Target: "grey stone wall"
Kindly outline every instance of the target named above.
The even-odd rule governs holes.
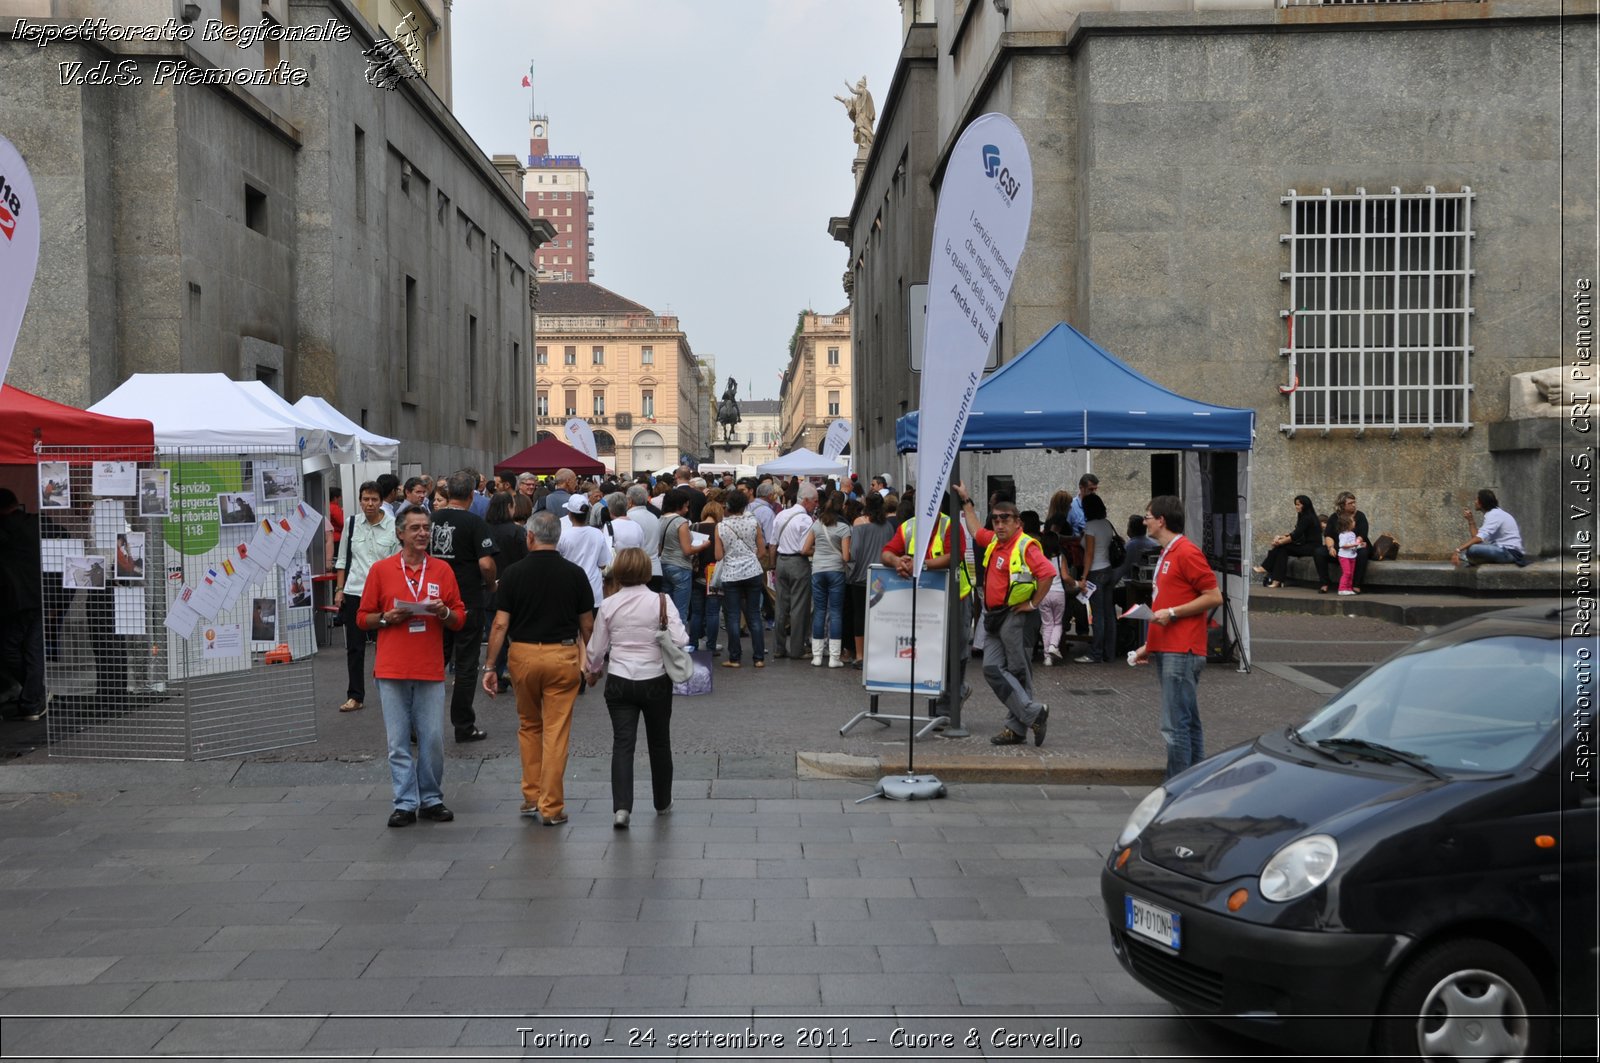
[[[310,73],[310,85],[255,93],[225,88],[151,83],[156,60],[184,56],[230,67],[260,68],[260,48],[212,56],[180,45],[139,46],[138,55],[77,43],[38,48],[0,36],[0,110],[38,185],[44,229],[40,268],[10,376],[18,386],[79,406],[91,404],[134,372],[219,372],[248,377],[256,364],[283,363],[276,385],[288,398],[320,393],[354,419],[403,441],[400,459],[433,469],[482,468],[532,442],[532,320],[527,291],[532,229],[520,200],[427,86],[413,83],[389,92],[366,84],[363,51],[372,41],[343,0],[274,1],[273,11],[296,25],[335,18],[357,25],[349,42],[285,42],[283,60]],[[61,87],[59,62],[137,59],[145,85]],[[409,273],[420,285],[416,379],[404,380],[404,279]],[[262,231],[246,225],[245,183],[265,194]],[[469,315],[477,318],[476,388],[468,388]],[[356,161],[356,127],[365,133],[364,168]],[[399,189],[404,164],[411,168],[409,193]]]
[[[1563,248],[1562,222],[1593,225],[1593,198],[1562,194],[1563,106],[1587,116],[1567,159],[1593,159],[1592,93],[1562,96],[1563,58],[1593,88],[1593,22],[1569,22],[1564,56],[1559,24],[1505,8],[1511,17],[1471,24],[1402,19],[1332,22],[1310,32],[1253,16],[1109,15],[1079,21],[1066,49],[1003,39],[995,73],[969,114],[999,109],[1016,119],[1030,145],[1036,185],[1033,225],[1005,318],[1003,353],[1007,358],[1065,319],[1147,376],[1197,400],[1256,409],[1259,438],[1253,457],[1256,551],[1292,524],[1291,496],[1308,493],[1324,511],[1340,489],[1355,491],[1374,528],[1400,537],[1409,556],[1444,556],[1460,541],[1460,512],[1480,486],[1493,487],[1514,514],[1519,506],[1519,476],[1491,455],[1485,428],[1505,417],[1509,376],[1554,363],[1561,348],[1562,266],[1581,273],[1584,251]],[[1282,434],[1288,402],[1277,393],[1289,370],[1281,357],[1288,259],[1279,237],[1291,224],[1279,198],[1288,191],[1421,191],[1430,184],[1444,191],[1473,188],[1472,429],[1424,433],[1419,430]],[[1083,461],[1070,456],[999,456],[963,460],[974,476],[1014,470],[1025,505],[1041,506],[1056,487],[1074,483]],[[1148,493],[1149,455],[1096,453],[1095,471],[1119,487],[1113,516],[1138,509]],[[873,392],[861,404],[867,423],[900,397]],[[925,271],[925,253],[900,267]],[[872,318],[858,296],[857,320]]]

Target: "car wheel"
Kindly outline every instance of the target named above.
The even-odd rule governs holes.
[[[1524,962],[1502,946],[1478,939],[1460,939],[1429,948],[1407,965],[1394,981],[1386,998],[1376,1035],[1376,1050],[1383,1056],[1432,1059],[1514,1060],[1541,1054],[1547,1038],[1544,993]]]

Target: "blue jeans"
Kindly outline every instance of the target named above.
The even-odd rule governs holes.
[[[444,764],[443,733],[445,686],[443,681],[377,679],[376,680],[386,733],[395,809],[409,811],[442,803],[441,784]],[[417,755],[413,758],[410,747],[410,737],[414,730],[417,737]]]
[[[1462,562],[1468,566],[1474,566],[1486,564],[1512,564],[1521,565],[1525,564],[1521,551],[1515,552],[1502,547],[1486,543],[1476,543],[1462,552]]]
[[[662,573],[664,590],[676,607],[680,621],[687,627],[690,616],[690,604],[693,581],[692,569],[662,564]]]
[[[754,661],[765,660],[764,628],[761,615],[761,605],[764,594],[764,573],[744,580],[725,582],[723,588],[724,625],[727,630],[728,661],[737,664],[741,661],[740,616],[741,609],[750,633]]]
[[[720,595],[707,595],[704,583],[697,581],[692,585],[691,600],[691,612],[688,629],[691,640],[697,649],[716,650],[722,603]]]
[[[1116,659],[1116,630],[1117,626],[1114,591],[1115,568],[1106,568],[1089,573],[1088,579],[1096,584],[1096,590],[1091,599],[1092,612],[1091,637],[1088,655],[1101,663]]]
[[[1203,759],[1203,730],[1197,702],[1197,683],[1205,664],[1204,656],[1185,653],[1158,652],[1150,654],[1161,686],[1161,732],[1167,748],[1166,778],[1170,778]]]
[[[819,652],[815,645],[822,638],[837,640],[842,638],[845,577],[844,571],[812,573],[812,628],[813,654]]]

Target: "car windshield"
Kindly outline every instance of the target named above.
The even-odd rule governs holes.
[[[1380,666],[1339,695],[1299,730],[1299,738],[1311,744],[1326,742],[1345,755],[1369,742],[1366,759],[1415,760],[1449,774],[1500,773],[1519,766],[1558,724],[1562,702],[1560,640],[1519,635],[1501,635],[1408,652]],[[1385,758],[1378,746],[1402,753],[1400,758]]]

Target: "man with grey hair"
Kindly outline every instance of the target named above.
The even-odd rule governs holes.
[[[649,505],[650,498],[649,489],[641,484],[634,484],[628,488],[626,495],[628,503],[627,517],[640,526],[644,539],[642,547],[650,558],[652,575],[649,584],[650,591],[660,593],[663,589],[663,584],[660,554],[660,520],[656,510]]]
[[[527,497],[532,501],[536,497],[538,485],[538,477],[532,472],[523,472],[518,475],[516,479],[518,493]]]
[[[610,538],[613,554],[631,546],[643,549],[643,532],[639,525],[628,517],[628,498],[622,491],[615,491],[605,496],[604,503],[611,517],[606,526],[606,532]]]
[[[490,636],[488,660],[493,661],[509,638],[508,664],[519,720],[518,742],[522,769],[522,815],[551,827],[566,823],[563,776],[567,761],[572,709],[583,683],[582,669],[596,604],[589,580],[581,568],[561,556],[558,545],[562,536],[561,523],[553,512],[543,511],[528,518],[528,555],[508,569],[502,583]],[[493,698],[499,691],[498,677],[492,666],[483,669],[482,688]]]
[[[473,704],[486,604],[497,583],[496,544],[487,523],[469,509],[479,477],[473,471],[464,469],[447,477],[448,502],[433,513],[429,554],[451,565],[466,611],[466,622],[456,630],[446,629],[444,647],[446,659],[454,662],[455,675],[450,710],[457,743],[483,740],[488,735],[477,727]]]
[[[774,522],[774,533],[777,550],[774,657],[804,658],[806,638],[811,629],[812,591],[811,584],[811,558],[803,552],[818,502],[818,491],[811,483],[802,483],[798,488],[796,504],[778,515]]]

